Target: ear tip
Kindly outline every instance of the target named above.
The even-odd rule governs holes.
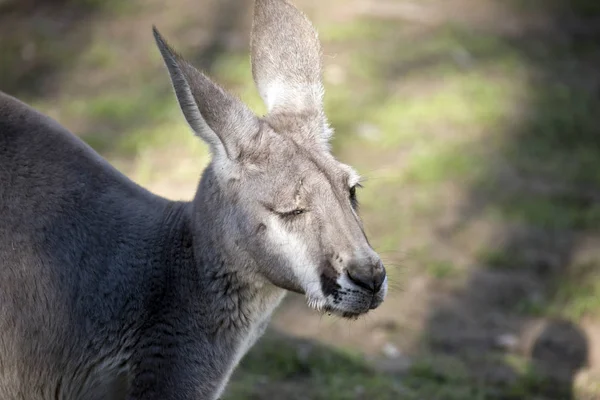
[[[283,20],[297,29],[299,28],[316,33],[316,30],[309,17],[291,2],[287,0],[255,0],[253,24],[253,33],[257,25],[262,26],[276,24],[281,24]],[[291,29],[288,25],[285,30]]]
[[[159,50],[165,59],[175,59],[180,58],[176,51],[174,50],[160,32],[154,23],[152,26],[152,32]]]
[[[286,4],[291,5],[291,2],[286,0],[255,0],[255,5],[263,5],[277,3],[282,4]]]
[[[164,43],[164,39],[155,24],[152,24],[152,32],[155,39],[156,40]]]
[[[264,13],[268,16],[271,16],[275,13],[281,12],[281,10],[288,9],[290,8],[298,12],[300,11],[290,2],[286,0],[255,0],[254,9],[255,17],[257,13]]]

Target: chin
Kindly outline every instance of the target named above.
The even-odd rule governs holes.
[[[371,309],[367,307],[353,306],[345,307],[341,307],[335,304],[327,302],[321,307],[315,306],[309,302],[309,306],[319,312],[344,318],[353,320],[357,319],[361,316],[367,314]]]
[[[356,288],[346,289],[340,288],[334,293],[327,296],[307,296],[307,303],[309,307],[319,312],[335,315],[347,319],[356,319],[372,310],[376,309],[382,304],[387,292],[387,281],[380,291],[374,294]]]

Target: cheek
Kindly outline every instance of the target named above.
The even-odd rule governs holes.
[[[268,248],[274,253],[280,254],[287,259],[291,259],[306,258],[308,251],[308,247],[305,241],[304,235],[296,229],[289,229],[292,227],[282,221],[281,222],[277,216],[268,220],[264,229],[265,234],[263,236]]]
[[[322,257],[317,241],[314,240],[314,233],[292,227],[276,219],[272,219],[267,223],[264,238],[267,243],[267,250],[271,256],[276,257],[279,261],[277,268],[285,269],[292,274],[301,286],[308,292],[313,292],[312,284],[319,286],[319,261]]]

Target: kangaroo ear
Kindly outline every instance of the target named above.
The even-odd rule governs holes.
[[[213,153],[218,156],[222,155],[232,160],[237,159],[242,149],[259,130],[258,118],[239,100],[228,93],[191,65],[175,52],[167,43],[157,29],[153,27],[154,36],[169,73],[175,93],[181,109],[189,125],[198,136],[208,143]]]
[[[285,0],[256,0],[255,4],[251,47],[253,77],[260,93],[270,113],[283,113],[290,114],[317,113],[322,114],[323,104],[323,87],[321,77],[321,50],[317,32],[305,15]]]

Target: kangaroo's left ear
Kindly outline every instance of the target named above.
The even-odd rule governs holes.
[[[197,135],[209,144],[212,153],[216,156],[223,156],[231,161],[237,159],[243,148],[250,146],[253,138],[259,130],[259,124],[258,119],[250,109],[239,100],[227,92],[177,54],[167,43],[155,26],[153,32],[157,44],[168,70],[179,105],[189,125]]]

